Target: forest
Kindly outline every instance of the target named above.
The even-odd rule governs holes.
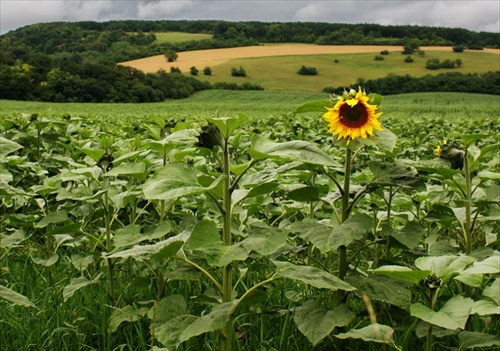
[[[64,22],[34,24],[10,32],[0,36],[0,99],[64,102],[152,102],[187,97],[200,90],[217,88],[244,89],[263,89],[254,85],[219,84],[215,86],[186,75],[168,72],[148,74],[130,68],[117,66],[118,62],[171,52],[254,45],[263,43],[294,42],[324,45],[393,45],[398,46],[443,45],[462,46],[469,49],[496,48],[500,47],[500,33],[479,33],[457,28],[440,28],[416,26],[386,26],[371,24],[281,23],[208,21],[131,21],[93,22],[89,21],[72,23]],[[154,32],[179,31],[190,33],[205,33],[214,35],[211,39],[175,43],[158,42]],[[470,92],[491,93],[492,86],[476,83]],[[450,76],[455,82],[449,86],[459,86],[458,81],[464,77]],[[421,91],[418,84],[412,84],[414,92]],[[434,81],[430,86],[440,87]],[[430,75],[427,80],[435,80]],[[477,75],[476,79],[483,79]]]

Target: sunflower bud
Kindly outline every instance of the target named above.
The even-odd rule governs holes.
[[[198,136],[198,142],[196,146],[205,148],[212,149],[217,145],[223,148],[224,144],[224,139],[220,131],[215,124],[209,122],[208,124],[202,127],[201,132]]]
[[[450,164],[452,169],[462,169],[464,162],[465,151],[461,150],[456,143],[447,143],[441,146],[436,149],[437,154],[439,150],[439,157],[447,160]]]

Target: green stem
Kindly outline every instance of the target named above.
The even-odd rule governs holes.
[[[111,221],[109,211],[109,197],[108,193],[109,187],[109,178],[104,180],[104,186],[106,191],[104,193],[104,218],[105,222],[106,244],[106,249],[107,253],[110,253],[112,249],[111,240]],[[113,269],[113,260],[110,258],[106,258],[107,267],[108,267],[109,292],[111,300],[114,304],[115,298],[114,272]]]
[[[352,150],[347,147],[346,150],[345,168],[344,177],[344,183],[342,197],[342,211],[341,224],[345,222],[348,218],[349,214],[349,204],[350,182],[351,172]],[[341,245],[338,249],[339,257],[339,278],[343,280],[345,278],[347,271],[347,248],[345,245]],[[338,293],[339,303],[343,303],[346,297],[345,291],[339,289]]]
[[[465,245],[466,243],[465,251],[468,256],[472,251],[472,238],[471,215],[471,199],[472,195],[471,182],[471,176],[469,167],[468,156],[468,151],[466,147],[464,158],[464,167],[463,169],[465,180],[465,229],[464,227],[465,235]]]
[[[228,246],[232,245],[231,224],[232,211],[231,194],[231,189],[230,168],[228,144],[228,140],[225,138],[223,149],[223,171],[224,175],[223,192],[223,242]],[[222,299],[223,303],[228,302],[232,300],[232,267],[230,263],[223,267],[222,294]],[[234,317],[230,316],[221,333],[221,351],[231,351],[233,336],[233,330],[232,325]]]

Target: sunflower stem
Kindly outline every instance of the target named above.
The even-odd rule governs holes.
[[[351,172],[352,150],[348,147],[346,147],[346,155],[345,164],[344,181],[342,199],[342,211],[341,224],[345,222],[348,218],[349,214],[349,202],[350,182]],[[345,245],[341,245],[338,250],[339,254],[339,278],[343,280],[345,278],[347,271],[347,248]],[[344,290],[339,290],[339,302],[344,302],[346,296]]]

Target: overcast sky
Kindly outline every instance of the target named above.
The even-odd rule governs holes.
[[[43,22],[88,20],[103,21],[125,19],[164,19],[177,20],[216,19],[232,21],[245,21],[282,22],[293,21],[343,23],[376,23],[384,25],[419,25],[441,27],[464,28],[474,31],[500,32],[500,0],[472,0],[466,1],[444,0],[439,1],[429,0],[323,0],[315,1],[289,0],[285,1],[267,0],[177,0],[173,1],[159,0],[7,0],[0,0],[0,34],[30,24]]]

